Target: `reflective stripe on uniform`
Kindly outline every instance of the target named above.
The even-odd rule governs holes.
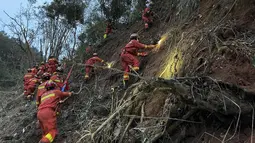
[[[44,86],[39,86],[38,89],[44,89],[46,87]]]
[[[52,80],[55,82],[62,82],[59,80]]]
[[[41,98],[41,102],[46,99],[52,97],[56,96],[54,95],[56,94],[52,93],[50,94],[49,94]]]
[[[51,134],[49,133],[44,137],[46,138],[51,142],[53,142],[53,138]]]
[[[124,73],[123,78],[124,80],[128,80],[129,78],[129,77],[128,73]]]

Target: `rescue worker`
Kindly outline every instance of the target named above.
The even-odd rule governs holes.
[[[50,79],[51,75],[48,73],[43,73],[42,78],[42,82],[38,87],[37,89],[36,102],[37,107],[39,107],[41,98],[41,95],[47,91],[45,87],[46,84],[49,79]]]
[[[28,79],[30,80],[26,82],[24,87],[25,91],[24,89],[24,95],[26,99],[31,100],[33,99],[34,92],[36,88],[36,86],[39,82],[39,80],[35,77],[30,79]]]
[[[57,89],[61,90],[64,85],[64,81],[62,75],[63,77],[62,73],[63,75],[63,69],[60,67],[58,67],[56,71],[56,73],[55,71],[51,77],[50,76],[50,80],[51,80],[57,84],[56,90]],[[65,87],[64,91],[68,91],[69,89],[68,82],[67,85]]]
[[[27,73],[25,74],[23,79],[24,83],[24,84],[32,78],[36,77],[35,76],[35,74],[31,72],[33,71],[29,68],[28,70],[27,68]]]
[[[35,65],[35,67],[34,65],[32,69],[31,67],[31,72],[36,75],[37,75],[38,69],[38,65]]]
[[[140,63],[138,59],[137,60],[137,56],[147,56],[147,53],[145,52],[138,52],[138,49],[151,49],[156,47],[156,45],[146,45],[139,42],[138,38],[138,34],[134,33],[135,34],[131,34],[130,38],[130,42],[122,49],[121,58],[121,64],[124,71],[123,80],[123,84],[125,89],[127,87],[127,83],[129,79],[129,74],[127,73],[131,71],[130,67],[132,70],[137,71],[139,70],[139,65]]]
[[[150,7],[149,9],[148,7],[144,9],[142,16],[142,18],[145,24],[145,30],[146,30],[151,26],[153,21],[152,16],[153,18],[153,13],[150,9]]]
[[[46,71],[46,67],[44,63],[45,62],[41,62],[41,64],[38,70],[37,74],[40,78]]]
[[[90,76],[90,72],[95,68],[93,68],[94,64],[98,62],[105,63],[104,60],[103,60],[100,58],[99,58],[97,53],[93,53],[93,57],[92,57],[85,62],[85,74],[86,72],[85,76],[85,80],[88,80]]]
[[[49,66],[48,62],[47,61],[44,65],[45,65],[45,72],[50,73],[48,72]]]
[[[51,143],[54,141],[55,137],[57,134],[57,126],[56,128],[57,118],[56,111],[60,102],[64,97],[68,97],[72,95],[72,93],[70,92],[62,92],[59,90],[55,88],[57,87],[56,83],[50,80],[46,83],[45,87],[47,91],[43,94],[42,94],[40,102],[41,102],[38,108],[37,117],[39,121],[39,123],[43,132],[43,136],[40,141],[39,143]]]
[[[106,30],[104,35],[104,39],[106,39],[109,34],[112,33],[112,23],[110,19],[109,21],[108,19],[107,24]]]
[[[53,74],[55,71],[56,73],[57,65],[58,67],[58,62],[56,58],[54,56],[50,56],[48,60],[48,73]]]

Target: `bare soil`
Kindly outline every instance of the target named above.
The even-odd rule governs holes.
[[[146,78],[150,78],[158,76],[164,69],[166,65],[174,67],[173,76],[167,79],[188,76],[186,77],[208,76],[219,81],[237,86],[252,94],[255,93],[255,69],[252,63],[255,45],[254,41],[255,37],[255,4],[253,0],[204,0],[188,1],[191,5],[180,8],[181,2],[162,0],[163,1],[156,0],[154,9],[156,16],[153,27],[148,31],[144,31],[142,22],[138,21],[132,26],[125,25],[118,29],[101,44],[94,49],[104,59],[108,61],[116,61],[114,68],[121,69],[119,58],[120,50],[127,44],[130,33],[138,32],[142,43],[150,44],[159,39],[162,35],[167,33],[168,37],[158,52],[152,52],[146,57],[141,59],[141,71]],[[101,123],[100,120],[105,120],[111,113],[112,94],[111,87],[118,86],[121,82],[122,74],[116,71],[110,70],[103,71],[99,69],[96,76],[87,86],[88,90],[85,90],[79,95],[70,99],[63,105],[61,114],[58,121],[59,135],[55,142],[65,142],[70,143],[75,142],[80,139],[82,135],[86,134],[85,130],[98,127]],[[36,109],[34,103],[29,103],[29,106],[25,107],[26,102],[19,96],[20,90],[14,89],[15,92],[1,92],[1,100],[7,102],[2,102],[2,109],[0,113],[0,142],[7,143],[17,142],[32,143],[38,142],[41,136],[40,129],[36,129]],[[170,133],[168,138],[164,137],[160,138],[157,142],[169,142],[169,138],[174,140],[171,142],[217,143],[229,138],[234,134],[236,123],[237,115],[225,115],[224,114],[201,110],[188,120],[196,120],[203,119],[204,124],[191,124],[179,125],[178,129]],[[191,109],[185,104],[179,105],[179,101],[174,99],[174,95],[168,92],[156,91],[154,96],[148,96],[144,102],[144,116],[153,117],[160,117],[165,114],[163,109],[168,101],[178,105],[171,114],[171,117],[176,117],[185,113]],[[230,143],[237,143],[250,142],[253,137],[252,132],[252,111],[251,113],[242,115],[238,127],[238,131],[232,139]],[[125,142],[132,142],[137,141],[138,131],[133,130],[129,132],[130,138],[125,138]],[[72,77],[73,85],[73,90],[77,90],[79,85],[79,80]],[[145,120],[143,126],[157,126],[159,122],[153,122]],[[116,94],[119,100],[122,98],[125,91],[118,91]],[[100,121],[92,126],[90,123],[98,119]],[[168,62],[168,58],[175,57],[173,62]],[[79,73],[81,67],[77,67],[75,72]],[[132,123],[131,128],[136,126],[138,124]],[[180,63],[180,69],[177,68]]]

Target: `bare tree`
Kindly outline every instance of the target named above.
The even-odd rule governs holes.
[[[4,12],[11,20],[11,22],[9,23],[3,23],[11,32],[13,37],[16,39],[15,42],[22,50],[26,52],[29,58],[29,62],[30,66],[34,61],[35,63],[35,57],[31,49],[31,45],[32,45],[36,37],[38,31],[38,27],[35,27],[35,25],[31,23],[33,23],[33,9],[32,5],[28,5],[28,7],[27,8],[21,7],[21,8],[20,12],[16,15],[14,16],[10,16],[8,13],[4,11]]]
[[[72,28],[65,22],[65,19],[61,19],[61,17],[57,16],[59,17],[51,18],[47,17],[43,10],[41,10],[39,15],[39,12],[38,15],[38,21],[40,24],[40,36],[39,38],[41,42],[41,46],[40,50],[42,51],[44,55],[44,59],[46,59],[51,55],[57,57],[59,57],[63,51],[64,47],[67,43],[67,39],[70,37]]]

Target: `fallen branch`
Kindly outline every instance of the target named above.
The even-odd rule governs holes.
[[[104,66],[92,65],[94,66],[83,64],[77,64],[80,66],[89,66],[95,68],[99,68],[108,70],[115,71],[119,73],[123,73],[123,74],[127,72],[120,70],[116,68],[112,68],[111,66],[111,68]],[[128,72],[128,74],[139,78],[145,80],[149,80],[153,78],[151,77],[143,77],[139,75],[131,73],[132,72]]]
[[[96,131],[91,134],[91,139],[94,140],[94,138],[97,134],[98,133],[109,123],[112,119],[118,115],[118,113],[124,109],[129,106],[134,102],[131,101],[123,103],[123,105],[116,110],[118,111],[116,111],[104,122],[98,127]],[[81,137],[77,142],[78,143],[84,138],[87,136],[85,135]]]
[[[177,127],[179,127],[180,126],[182,122],[186,121],[190,122],[187,120],[185,119],[187,119],[195,113],[198,111],[196,110],[192,110],[190,111],[183,116],[183,119],[179,120],[171,125],[172,126],[168,127],[167,131],[170,136],[173,132],[173,131],[177,129]],[[191,121],[190,123],[197,123],[192,121]]]
[[[190,123],[201,124],[202,122],[191,121],[189,120],[175,118],[167,117],[142,117],[145,119],[150,119],[165,120],[170,120],[184,122]],[[128,117],[137,118],[139,119],[143,116],[132,115],[123,115],[124,117]],[[185,115],[183,116],[185,117],[188,118],[186,117],[187,116],[187,115],[186,113],[186,116]],[[190,115],[192,113],[191,111]]]
[[[80,88],[78,92],[74,92],[73,94],[75,95],[79,95],[83,89],[87,89],[87,90],[89,89],[85,86],[83,86],[83,83],[81,83]],[[60,103],[64,103],[67,99],[71,98],[69,97],[71,96],[67,97],[59,102]]]
[[[122,143],[124,137],[129,127],[133,121],[134,119],[134,117],[132,117],[129,121],[121,137],[119,141],[119,143]]]
[[[142,83],[143,82],[140,82],[136,83],[132,85],[129,87],[128,88],[125,92],[124,95],[120,101],[118,105],[118,107],[121,106],[122,103],[127,96],[130,90]]]

